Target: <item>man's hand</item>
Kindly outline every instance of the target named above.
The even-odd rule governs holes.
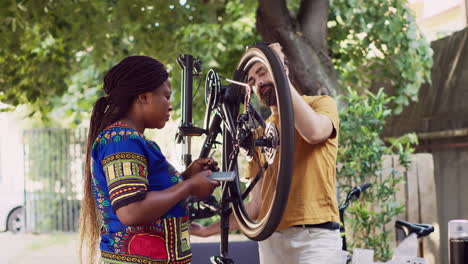
[[[282,46],[278,43],[273,43],[268,46],[272,49],[274,50],[279,57],[282,63],[287,76],[289,77],[289,72],[288,63],[286,63],[286,59],[284,54],[283,51]]]
[[[209,228],[194,222],[191,222],[189,226],[189,233],[192,235],[200,237],[207,237],[212,235],[215,234],[211,232],[210,233]]]
[[[182,176],[185,180],[190,178],[191,176],[196,174],[202,171],[207,170],[215,171],[219,171],[218,164],[218,163],[211,158],[201,158],[203,159],[198,159],[192,162],[188,167],[182,174]]]

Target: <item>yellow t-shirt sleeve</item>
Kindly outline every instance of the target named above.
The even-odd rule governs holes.
[[[245,178],[251,180],[255,177],[260,170],[260,167],[258,163],[263,161],[258,161],[258,155],[257,155],[249,162],[248,162],[246,171]]]
[[[304,100],[309,104],[316,113],[322,114],[328,117],[331,121],[334,129],[330,137],[330,138],[334,138],[337,136],[339,129],[339,116],[337,107],[336,102],[332,97],[328,96],[303,96]]]

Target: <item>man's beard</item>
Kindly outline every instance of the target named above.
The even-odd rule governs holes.
[[[260,98],[261,101],[266,105],[270,107],[270,106],[274,106],[277,105],[276,95],[275,88],[274,84],[272,82],[268,82],[259,86]],[[270,88],[266,91],[262,93],[263,87],[265,87],[266,86],[270,86]]]

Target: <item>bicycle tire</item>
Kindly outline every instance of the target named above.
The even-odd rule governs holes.
[[[239,225],[241,232],[253,240],[260,241],[269,237],[276,229],[280,223],[287,204],[293,169],[294,147],[294,121],[292,105],[288,79],[284,70],[283,65],[277,54],[265,44],[257,44],[246,51],[242,56],[238,65],[236,73],[234,77],[234,81],[244,82],[248,71],[256,62],[261,62],[265,64],[272,76],[276,95],[276,99],[278,111],[278,123],[269,126],[276,126],[278,134],[273,133],[271,136],[271,142],[275,142],[274,137],[279,138],[279,143],[277,147],[273,145],[270,150],[274,148],[275,156],[273,162],[274,166],[270,166],[272,172],[268,172],[268,166],[262,177],[274,177],[272,181],[277,183],[274,189],[273,197],[263,216],[257,219],[252,219],[246,211],[239,177],[233,182],[229,183],[229,191],[234,215]],[[238,170],[237,158],[233,161],[230,156],[233,150],[233,136],[225,131],[223,134],[223,163],[235,162],[235,169]],[[241,105],[240,103],[231,107],[232,112],[236,115]],[[273,168],[277,165],[277,174]],[[263,127],[265,133],[268,128]],[[270,129],[271,132],[276,129]],[[227,164],[225,168],[230,167]],[[268,150],[267,146],[264,149]]]

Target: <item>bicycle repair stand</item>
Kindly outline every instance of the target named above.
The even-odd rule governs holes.
[[[193,76],[199,76],[201,73],[201,61],[188,54],[178,56],[177,61],[182,69],[182,79],[185,89],[182,90],[183,105],[186,110],[182,112],[181,124],[176,135],[176,142],[179,143],[184,140],[188,143],[187,148],[183,150],[182,160],[187,168],[193,160],[190,153],[190,136],[199,136],[208,132],[204,129],[193,126],[192,119],[192,102]],[[194,212],[196,218],[200,218],[211,217],[215,213],[221,216],[221,233],[220,256],[214,256],[210,258],[211,264],[234,264],[234,261],[228,257],[229,218],[232,211],[230,207],[229,192],[229,182],[224,182],[222,185],[222,197],[220,205],[218,207],[216,200],[207,200],[204,206],[207,210],[201,210],[198,206],[199,212]],[[201,153],[201,156],[207,156],[209,153]],[[227,168],[223,167],[223,171],[227,171]]]
[[[192,219],[202,219],[211,217],[218,214],[221,218],[221,235],[220,252],[220,256],[212,256],[210,259],[211,264],[232,264],[235,262],[229,258],[228,253],[229,218],[232,212],[230,205],[229,195],[228,194],[229,182],[222,182],[222,198],[219,204],[216,198],[212,195],[206,198],[201,199],[197,198],[189,198],[189,217]]]
[[[224,182],[223,184],[221,204],[220,205],[221,227],[221,233],[220,252],[221,256],[213,256],[210,258],[211,264],[234,264],[233,260],[229,258],[228,254],[229,246],[228,248],[229,225],[229,218],[233,210],[229,206],[229,198],[228,194],[229,182]]]

